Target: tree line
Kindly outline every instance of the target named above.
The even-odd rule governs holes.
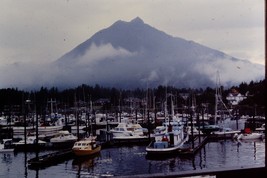
[[[57,103],[58,108],[69,108],[79,106],[87,107],[91,101],[95,105],[99,105],[99,109],[109,110],[114,109],[118,110],[118,106],[130,106],[130,100],[138,101],[138,105],[133,106],[140,109],[146,107],[161,110],[162,103],[166,100],[166,96],[171,97],[177,109],[178,108],[182,108],[196,104],[196,106],[200,106],[204,103],[208,103],[211,112],[213,112],[215,101],[215,97],[216,89],[211,87],[195,89],[187,88],[177,88],[170,86],[163,86],[161,85],[156,88],[150,88],[146,89],[142,88],[130,89],[123,89],[104,87],[98,85],[92,86],[84,84],[77,87],[61,90],[55,87],[50,88],[42,87],[38,90],[30,91],[25,91],[13,88],[0,89],[0,111],[2,114],[22,114],[25,110],[27,103],[26,101],[30,101],[35,104],[35,109],[39,112],[43,112],[49,108],[49,103],[53,101]],[[243,100],[238,106],[238,108],[242,114],[246,114],[253,115],[256,106],[258,109],[258,113],[263,115],[265,106],[265,79],[257,82],[252,81],[249,83],[243,82],[239,85],[230,87],[226,89],[221,85],[222,97],[227,105],[226,96],[234,89],[243,95],[247,95],[247,99]]]

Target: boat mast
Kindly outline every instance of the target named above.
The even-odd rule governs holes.
[[[217,71],[216,76],[216,84],[215,99],[215,109],[214,122],[215,126],[217,123],[217,119],[218,105],[218,101],[219,97],[218,99],[220,93],[219,92],[220,90],[219,89],[220,85],[219,87],[220,82],[219,75],[219,71]]]
[[[171,93],[170,97],[171,95],[171,118],[174,118],[174,110],[173,97],[172,99],[173,95]]]
[[[165,123],[167,120],[168,116],[167,112],[168,114],[167,105],[167,87],[166,85],[165,96],[164,109],[164,113]]]
[[[220,81],[219,71],[217,71],[216,80],[216,86],[215,101],[215,119],[214,117],[215,125],[217,121],[218,111],[221,111],[221,109],[224,113],[225,110],[229,115],[231,118],[232,116],[232,114],[231,113],[225,104],[222,99],[222,91]],[[220,103],[220,110],[218,110],[218,107]],[[221,115],[222,112],[220,112]],[[224,110],[222,110],[223,108]]]

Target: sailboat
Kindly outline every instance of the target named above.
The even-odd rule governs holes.
[[[238,130],[234,130],[231,128],[225,127],[225,118],[223,117],[221,117],[225,114],[221,112],[223,108],[229,115],[231,118],[231,114],[230,112],[225,104],[222,99],[222,93],[220,85],[220,80],[219,73],[217,70],[216,81],[216,85],[215,102],[215,110],[214,123],[217,124],[217,118],[221,118],[219,119],[222,121],[221,126],[220,126],[218,131],[215,131],[211,132],[212,136],[216,138],[233,138],[234,136],[235,135],[240,133],[242,131]]]

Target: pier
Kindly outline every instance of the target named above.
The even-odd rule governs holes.
[[[39,168],[49,166],[57,163],[62,162],[73,157],[73,154],[72,149],[65,149],[67,150],[62,150],[55,152],[47,154],[40,156],[36,156],[36,157],[29,160],[28,161],[29,167],[32,168]]]
[[[208,137],[206,136],[195,136],[193,139],[192,137],[190,142],[190,139],[188,143],[183,145],[183,147],[178,150],[178,154],[181,155],[193,156],[196,152],[204,146],[208,139]]]

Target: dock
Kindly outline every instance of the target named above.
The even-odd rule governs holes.
[[[29,160],[28,159],[29,168],[38,168],[45,167],[59,163],[64,161],[65,160],[70,159],[74,156],[73,155],[72,149],[64,149],[66,150],[62,150],[55,152],[51,153],[40,156],[38,156]]]
[[[193,155],[200,149],[205,145],[208,139],[208,137],[207,136],[203,136],[199,135],[201,136],[198,135],[191,139],[195,139],[187,142],[189,143],[184,144],[183,147],[178,150],[180,156],[181,155]]]

